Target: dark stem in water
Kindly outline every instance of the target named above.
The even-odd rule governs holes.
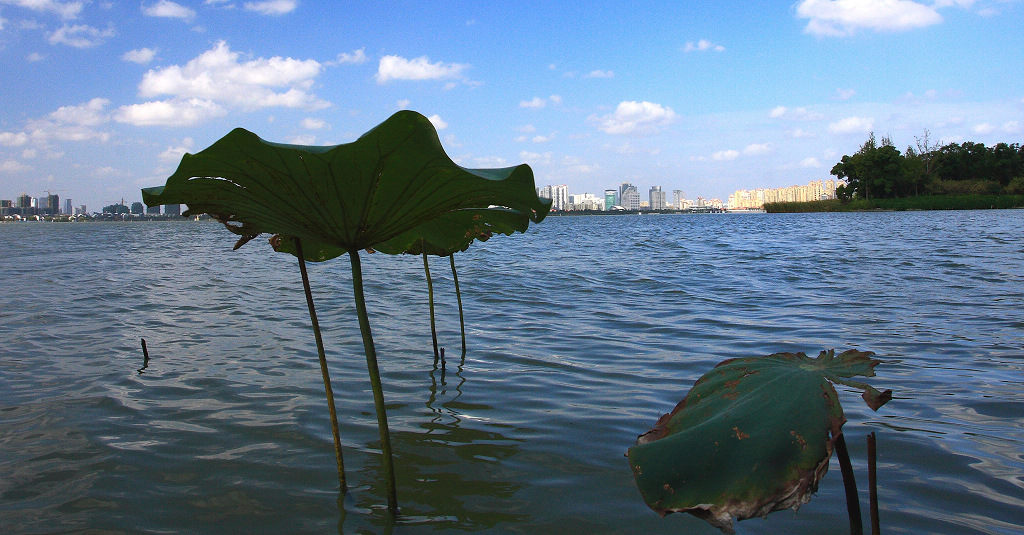
[[[425,249],[422,254],[424,270],[428,289],[429,310],[431,330],[434,354],[435,359],[434,363],[436,367],[439,357],[439,353],[436,328],[434,298],[432,282],[428,262],[428,256]]]
[[[365,302],[362,279],[361,265],[358,251],[350,249],[349,254],[351,263],[354,297],[373,394],[381,441],[382,461],[384,471],[388,505],[389,510],[393,513],[398,513],[398,507],[391,444],[381,380]]]
[[[334,441],[340,488],[343,493],[347,491],[347,486],[340,441],[340,437],[335,404],[321,333],[316,314],[307,271],[301,246],[300,240],[296,237],[294,240],[309,313],[315,337],[328,405]]]
[[[847,447],[843,434],[841,432],[835,440],[835,449],[840,466],[844,484],[849,518],[851,535],[863,535],[863,529],[860,506],[854,474]]]
[[[449,255],[455,289],[457,298],[460,322],[462,350],[462,357],[464,360],[466,353],[466,339],[463,307],[459,285],[454,258],[454,253]]]
[[[871,528],[872,535],[880,535],[880,525],[877,490],[877,469],[876,458],[877,454],[876,445],[876,437],[875,432],[871,432],[867,438],[867,444],[869,488],[869,505]]]

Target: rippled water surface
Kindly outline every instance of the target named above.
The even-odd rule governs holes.
[[[42,533],[83,531],[168,533],[273,532],[415,533],[458,530],[506,533],[718,533],[689,514],[660,518],[642,503],[623,452],[681,399],[699,376],[725,358],[831,348],[872,350],[884,361],[872,385],[893,389],[897,398],[874,414],[851,389],[839,388],[849,422],[844,429],[866,504],[865,435],[878,434],[880,516],[885,533],[1022,533],[1024,520],[1024,211],[769,215],[551,217],[522,236],[497,237],[457,256],[467,318],[468,353],[461,363],[457,308],[447,261],[433,259],[440,342],[448,356],[445,368],[434,367],[421,258],[363,255],[364,272],[395,449],[401,517],[389,522],[379,468],[379,441],[345,257],[309,268],[331,368],[351,491],[339,500],[331,434],[316,352],[295,258],[273,253],[261,238],[232,253],[233,237],[213,223],[0,224],[0,533]],[[841,479],[835,460],[814,498],[796,514],[786,511],[736,524],[741,533],[844,533],[848,528]],[[144,364],[139,339],[146,338],[151,358]]]

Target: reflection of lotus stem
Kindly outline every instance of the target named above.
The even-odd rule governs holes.
[[[449,255],[455,289],[457,298],[460,322],[462,350],[462,357],[464,360],[466,353],[466,340],[465,327],[462,302],[454,258],[454,253]]]
[[[439,354],[435,318],[434,296],[433,292],[432,281],[428,264],[428,256],[424,247],[423,256],[423,263],[428,290],[429,310],[431,330],[435,362],[435,367],[439,358]]]
[[[309,280],[299,238],[295,238],[296,255],[298,259],[308,307],[312,325],[314,331],[329,410],[334,441],[339,480],[341,492],[346,492],[347,488],[342,452],[340,442],[340,436],[334,398],[327,365],[324,347],[312,297]]]
[[[388,505],[389,510],[396,513],[398,509],[392,454],[386,410],[378,365],[364,297],[360,259],[356,250],[349,250],[351,263],[354,297],[358,319],[363,341],[367,364],[371,382],[381,441],[382,456]]]
[[[844,436],[841,432],[835,440],[835,449],[840,466],[844,484],[848,511],[850,523],[850,529],[851,535],[863,535],[863,527],[859,499],[853,470]]]
[[[871,528],[872,535],[879,535],[880,531],[880,525],[877,490],[876,440],[875,432],[872,431],[868,436],[867,444],[869,486],[869,505]]]

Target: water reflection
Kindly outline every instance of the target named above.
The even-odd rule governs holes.
[[[459,402],[466,381],[463,357],[454,371],[458,381],[449,389],[446,365],[435,366],[428,372],[430,383],[426,406],[431,411],[416,422],[417,430],[391,430],[400,512],[397,516],[388,515],[384,504],[384,482],[381,472],[379,449],[361,467],[355,479],[366,483],[350,490],[343,502],[339,533],[346,532],[344,524],[349,514],[359,512],[360,521],[370,521],[375,529],[389,532],[396,526],[428,526],[432,530],[481,530],[507,523],[523,522],[530,517],[526,512],[528,504],[516,496],[523,484],[512,480],[513,472],[505,466],[505,462],[520,452],[520,441],[508,438],[501,431],[502,426],[489,420],[494,408],[488,405]],[[378,449],[379,442],[371,446]]]

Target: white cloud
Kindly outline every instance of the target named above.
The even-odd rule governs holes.
[[[184,154],[192,150],[194,143],[194,139],[187,137],[182,140],[181,144],[174,146],[169,146],[158,156],[161,161],[172,162],[176,162],[180,160]]]
[[[813,157],[807,157],[800,162],[799,166],[803,168],[821,168],[821,163],[817,158]]]
[[[535,97],[531,100],[527,101],[520,101],[519,106],[521,108],[542,108],[548,104],[546,100],[539,97]]]
[[[21,146],[25,144],[29,141],[29,136],[24,132],[20,132],[16,133],[12,132],[0,132],[0,145],[4,146],[13,147]]]
[[[172,66],[147,72],[139,86],[139,95],[145,98],[169,96],[171,101],[153,102],[123,107],[118,115],[119,121],[143,125],[161,124],[178,125],[192,125],[202,120],[201,113],[217,116],[226,114],[226,106],[253,109],[272,107],[319,109],[331,105],[308,92],[324,67],[314,60],[302,60],[278,57],[241,61],[239,53],[231,51],[225,41],[220,41],[210,50],[191,60],[184,66]],[[171,115],[176,109],[184,114],[177,119]]]
[[[144,15],[152,17],[171,18],[176,18],[188,21],[194,20],[196,12],[192,9],[168,0],[159,0],[158,2],[149,6],[142,5],[142,11]]]
[[[442,130],[447,129],[448,125],[439,115],[435,114],[427,118],[437,130]]]
[[[341,53],[337,55],[337,64],[364,64],[368,59],[365,53],[365,48],[361,48],[350,53]]]
[[[111,101],[101,98],[94,98],[85,104],[77,106],[67,106],[61,107],[50,114],[50,118],[58,124],[74,125],[92,127],[105,123],[108,119],[105,112],[105,108]]]
[[[197,124],[213,117],[226,115],[227,110],[214,102],[197,98],[149,102],[121,107],[114,116],[115,121],[141,126],[189,126]]]
[[[33,167],[26,165],[14,160],[7,160],[0,163],[0,172],[14,173],[28,171],[33,169]]]
[[[128,176],[128,173],[122,170],[109,166],[105,166],[92,169],[91,176],[99,178],[115,178]]]
[[[533,108],[537,109],[545,107],[549,102],[553,104],[560,104],[562,100],[562,97],[558,95],[552,95],[545,99],[539,97],[535,97],[528,101],[524,100],[519,103],[519,108]]]
[[[744,147],[743,154],[750,156],[764,155],[770,153],[772,149],[770,144],[751,144]]]
[[[1004,123],[1003,128],[1002,126],[1003,131],[1009,134],[1020,134],[1022,131],[1021,123],[1017,121],[1011,121]]]
[[[109,133],[97,130],[98,127],[109,122],[109,116],[105,108],[111,101],[101,98],[95,98],[81,105],[60,107],[45,119],[29,121],[27,125],[33,139],[43,142],[52,139],[67,141],[80,141],[97,140],[105,142],[109,139]]]
[[[536,132],[536,128],[534,125],[530,124],[526,124],[518,129],[519,132],[526,134],[532,133]]]
[[[501,168],[509,166],[507,160],[504,158],[493,156],[488,157],[477,157],[473,159],[474,165],[478,166],[478,168]]]
[[[722,52],[726,49],[723,46],[715,44],[710,41],[705,39],[701,39],[695,43],[693,42],[687,42],[684,47],[684,52],[703,52],[707,51]]]
[[[293,12],[297,7],[297,0],[266,0],[257,2],[247,2],[243,5],[246,10],[253,11],[265,15],[278,16]]]
[[[863,29],[878,31],[902,31],[929,26],[942,22],[942,17],[933,7],[909,0],[802,0],[796,7],[797,17],[809,20],[804,32],[819,36],[849,36]]]
[[[52,0],[0,0],[0,3],[12,5],[40,12],[55,14],[66,20],[77,18],[84,6],[85,2],[83,1],[61,2]]]
[[[26,60],[30,62],[36,62],[44,60],[46,56],[42,54],[37,52],[33,52],[26,56]]]
[[[378,82],[382,84],[392,80],[411,80],[415,81],[428,80],[463,80],[463,72],[470,66],[466,64],[446,63],[441,62],[431,63],[425,55],[411,60],[395,55],[388,55],[381,58],[376,78]]]
[[[151,62],[155,58],[156,50],[144,48],[128,51],[122,56],[122,60],[140,64],[146,64]]]
[[[326,122],[321,119],[308,117],[303,119],[301,123],[304,128],[311,130],[317,130],[322,129],[326,127]]]
[[[735,150],[722,150],[724,151],[719,151],[712,154],[711,159],[717,161],[725,161],[734,160],[739,157],[740,153]]]
[[[593,70],[585,76],[588,78],[614,78],[614,72],[609,70],[608,71],[602,70]]]
[[[988,123],[982,123],[975,126],[973,130],[976,134],[985,135],[992,133],[996,128],[992,124]]]
[[[549,136],[539,135],[532,137],[531,141],[538,144],[543,143],[549,142],[553,139],[553,135]]]
[[[87,48],[99,45],[107,38],[112,37],[115,33],[112,26],[108,26],[107,30],[102,30],[86,25],[65,25],[54,31],[48,38],[51,45],[62,44],[78,48]]]
[[[591,117],[592,122],[596,123],[598,129],[608,134],[617,135],[635,134],[642,135],[656,133],[676,119],[676,115],[672,109],[653,102],[624,101],[619,103],[614,113],[600,117]]]
[[[794,138],[809,138],[814,136],[814,135],[800,128],[796,128],[796,129],[785,132],[790,136]]]
[[[0,132],[0,145],[12,147],[24,146],[30,143],[46,149],[51,141],[86,141],[97,140],[105,143],[110,137],[110,133],[99,130],[99,127],[109,122],[109,115],[106,110],[109,100],[101,98],[95,98],[83,104],[61,107],[42,118],[32,119],[26,122],[25,130],[21,132]],[[27,147],[23,153],[35,156],[35,149]]]
[[[526,151],[522,151],[520,154],[520,159],[525,162],[532,165],[550,165],[552,161],[553,152],[538,153]]]
[[[828,128],[831,133],[837,134],[866,133],[871,131],[874,125],[874,119],[851,116],[836,122],[830,123]]]
[[[407,99],[401,99],[396,102],[397,107],[400,109],[407,109],[411,103],[411,101]]]
[[[777,106],[771,110],[769,114],[771,118],[787,118],[796,120],[815,121],[825,118],[822,114],[807,109],[803,107],[791,109],[784,106]]]
[[[856,94],[856,90],[852,89],[837,88],[836,93],[836,98],[839,100],[848,100]]]

